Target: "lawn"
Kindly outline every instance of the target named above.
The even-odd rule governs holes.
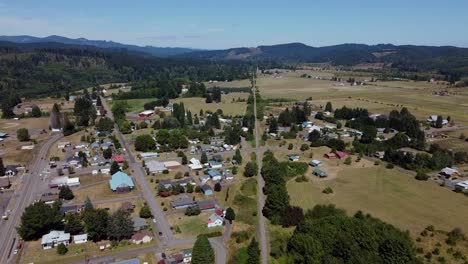
[[[121,245],[115,248],[104,251],[99,251],[97,244],[90,242],[83,244],[76,245],[75,243],[68,246],[68,253],[62,256],[57,254],[56,249],[42,250],[39,239],[38,241],[28,242],[25,247],[21,252],[21,256],[20,263],[32,263],[45,264],[66,263],[84,260],[86,254],[87,257],[96,256],[101,256],[109,254],[113,254],[137,248],[143,248],[157,245],[155,241],[142,245],[137,245],[133,244],[125,245]]]
[[[300,206],[306,209],[318,204],[325,204],[332,203],[352,214],[359,210],[372,215],[406,230],[410,230],[414,234],[419,232],[428,225],[432,224],[443,230],[450,230],[456,227],[464,226],[464,222],[468,217],[468,204],[466,197],[452,192],[431,182],[419,182],[395,170],[390,170],[380,167],[358,168],[340,171],[336,179],[319,181],[314,178],[309,182],[299,183],[290,180],[287,185],[292,204]],[[321,192],[326,187],[331,187],[335,193],[327,195]]]
[[[91,200],[91,201],[96,200],[102,200],[132,196],[139,194],[137,188],[131,191],[131,192],[119,194],[115,193],[110,189],[108,181],[104,181],[94,185],[88,186],[81,188],[75,189],[73,190],[75,197],[74,202],[84,202],[88,196]]]
[[[233,116],[238,115],[242,115],[245,113],[247,105],[246,101],[242,102],[238,102],[238,98],[247,100],[249,93],[230,93],[226,95],[222,95],[222,99],[220,103],[205,104],[205,98],[198,97],[184,98],[179,98],[174,100],[173,102],[183,102],[186,110],[190,110],[194,114],[198,114],[201,110],[205,111],[209,110],[213,112],[217,110],[217,109],[221,109],[225,115],[231,115]]]
[[[201,234],[204,234],[219,231],[223,232],[223,227],[219,227],[209,228],[207,226],[207,221],[209,217],[213,212],[208,212],[202,213],[197,216],[185,216],[182,212],[171,215],[168,216],[168,222],[172,224],[174,228],[173,232],[176,237],[181,238],[191,238],[196,237]],[[177,226],[180,230],[180,233],[177,232]]]

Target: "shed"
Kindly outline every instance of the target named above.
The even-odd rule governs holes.
[[[300,156],[297,154],[290,154],[288,155],[287,156],[290,161],[299,161]]]
[[[324,158],[325,157],[329,159],[336,158],[336,154],[331,152],[329,153],[324,154]]]
[[[177,161],[166,161],[165,163],[164,161],[164,166],[169,170],[176,169],[182,165]]]
[[[346,152],[340,151],[336,151],[336,156],[341,159],[347,156],[348,154]]]
[[[88,235],[86,234],[82,234],[78,235],[74,235],[73,238],[73,243],[75,244],[79,244],[86,243],[88,240]]]

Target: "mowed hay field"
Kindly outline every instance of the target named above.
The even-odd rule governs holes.
[[[400,81],[388,82],[378,82],[362,86],[351,86],[347,84],[340,86],[335,82],[310,78],[301,78],[300,75],[304,73],[314,76],[328,77],[333,76],[333,72],[299,71],[295,72],[283,72],[277,75],[258,74],[257,85],[263,98],[286,98],[302,100],[312,97],[312,103],[319,105],[324,105],[330,100],[335,108],[345,105],[349,107],[364,107],[375,113],[387,114],[392,110],[406,107],[419,118],[427,118],[428,115],[435,114],[452,117],[457,122],[468,122],[468,89],[464,88],[448,89],[452,93],[456,93],[449,96],[436,96],[431,93],[435,91],[445,90],[445,86],[440,84],[433,84],[425,82]],[[213,84],[222,87],[249,87],[249,80],[232,81]],[[335,74],[345,76],[349,73],[338,72]]]
[[[209,110],[214,112],[218,109],[222,110],[224,115],[232,115],[232,116],[245,114],[246,109],[247,105],[246,101],[249,95],[248,93],[231,93],[227,94],[223,94],[220,103],[213,103],[209,104],[205,103],[205,98],[198,97],[186,98],[179,98],[172,101],[178,103],[183,102],[186,110],[190,110],[194,114],[199,114],[200,110],[206,111]],[[239,97],[241,99],[246,99],[242,102],[238,102]]]
[[[405,230],[409,230],[415,235],[427,226],[432,224],[439,229],[449,231],[456,227],[466,227],[466,219],[468,219],[468,202],[466,197],[439,186],[431,182],[420,182],[394,169],[390,170],[380,166],[375,167],[351,169],[339,172],[337,178],[328,180],[319,180],[312,176],[309,182],[298,183],[292,180],[287,185],[292,204],[300,206],[305,209],[311,208],[317,204],[327,204],[332,203],[346,210],[348,214],[353,214],[357,211],[361,210]],[[334,194],[323,194],[322,190],[327,187],[332,187]]]

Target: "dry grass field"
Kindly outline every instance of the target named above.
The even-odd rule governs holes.
[[[363,107],[368,109],[372,112],[386,114],[392,110],[406,107],[419,118],[424,118],[432,114],[439,114],[445,117],[449,115],[457,122],[468,122],[468,90],[463,88],[453,89],[448,89],[452,94],[448,96],[434,96],[432,92],[446,89],[444,85],[424,82],[402,81],[372,83],[372,85],[358,86],[351,86],[345,83],[342,87],[335,82],[310,78],[301,78],[300,75],[307,72],[312,76],[320,76],[324,77],[336,75],[349,76],[358,73],[300,71],[296,72],[285,72],[275,75],[258,74],[257,84],[262,96],[266,98],[289,98],[303,100],[312,97],[312,104],[322,105],[331,100],[335,108],[345,105],[349,107]],[[238,87],[249,87],[249,80],[242,80],[225,83],[216,83],[217,86]]]
[[[223,227],[219,227],[207,228],[207,221],[210,216],[213,212],[204,212],[196,216],[191,216],[189,217],[184,215],[184,210],[180,210],[182,211],[168,216],[168,221],[174,229],[173,230],[175,237],[183,239],[191,238],[196,237],[201,234],[204,234],[219,231],[223,232]]]
[[[213,112],[217,110],[217,109],[221,109],[225,115],[242,115],[245,113],[247,105],[246,102],[237,102],[238,98],[247,100],[249,93],[230,93],[226,95],[222,95],[222,99],[221,103],[216,103],[206,104],[204,98],[197,97],[189,98],[179,98],[172,101],[175,102],[183,102],[186,110],[190,110],[194,114],[198,114],[201,109],[205,111],[209,110]]]
[[[325,180],[320,180],[310,175],[310,182],[298,183],[293,180],[288,183],[288,191],[291,198],[291,203],[306,208],[312,208],[314,205],[332,203],[352,214],[359,210],[372,215],[401,228],[409,230],[414,234],[418,233],[425,227],[432,224],[443,230],[451,230],[456,227],[465,227],[464,223],[468,216],[468,204],[465,196],[454,193],[431,182],[419,182],[396,170],[385,169],[382,165],[368,168],[357,168],[340,171],[335,179]],[[323,194],[322,190],[327,187],[332,187],[334,194]]]

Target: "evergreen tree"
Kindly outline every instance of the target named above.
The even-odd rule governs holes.
[[[84,209],[86,210],[90,210],[94,209],[94,206],[91,201],[89,197],[87,196],[84,203]]]
[[[119,171],[120,171],[120,167],[118,163],[115,161],[113,161],[110,168],[110,174],[113,175]]]
[[[73,214],[67,214],[64,218],[64,231],[71,234],[72,235],[76,235],[82,233],[84,230],[84,228],[81,222],[80,216]]]
[[[443,117],[439,115],[436,120],[435,125],[436,128],[442,128],[443,126]]]
[[[65,255],[68,251],[68,248],[62,243],[60,243],[57,247],[57,254],[61,255]]]
[[[108,230],[108,226],[109,214],[107,210],[103,209],[92,209],[86,210],[83,214],[83,219],[85,230],[91,240],[95,241],[99,241],[107,238]]]
[[[191,111],[187,111],[187,124],[189,125],[193,125],[193,122],[192,115]]]
[[[260,262],[260,253],[259,244],[254,237],[252,239],[247,249],[247,254],[248,256],[246,264],[259,264]]]
[[[251,177],[257,175],[258,171],[257,163],[249,161],[246,165],[244,171],[244,176],[249,177]]]
[[[74,197],[74,195],[72,191],[69,187],[70,186],[64,185],[59,188],[59,198],[61,199],[68,200],[72,200]]]
[[[228,207],[226,210],[225,219],[230,221],[230,222],[234,220],[235,220],[236,215],[234,211],[231,207]]]
[[[28,129],[24,128],[21,128],[17,130],[17,139],[20,141],[29,141],[30,139],[30,137]]]
[[[204,164],[208,162],[208,158],[206,152],[202,152],[200,161],[203,165]]]
[[[276,118],[275,117],[271,117],[269,120],[269,131],[267,132],[272,133],[277,133],[278,127],[278,122]]]
[[[40,109],[37,105],[35,105],[32,107],[31,116],[34,117],[41,117],[42,115],[42,113]]]
[[[103,153],[103,157],[106,159],[110,159],[112,157],[113,153],[111,148],[108,148],[104,150]]]
[[[200,121],[199,120],[198,115],[195,115],[194,122],[195,125],[199,125]]]
[[[38,202],[30,205],[26,208],[21,217],[20,225],[17,229],[18,233],[22,239],[27,241],[39,239],[40,238],[51,230],[60,228],[62,224],[62,217],[57,206],[52,207],[48,205],[43,202]]]
[[[332,112],[333,112],[333,110],[331,102],[327,102],[325,107],[325,111]]]
[[[199,235],[194,245],[192,255],[192,263],[195,264],[214,264],[215,262],[215,255],[210,243],[206,235]]]
[[[133,222],[128,213],[123,211],[124,210],[118,210],[109,217],[108,228],[108,237],[111,239],[120,240],[131,237],[133,233]]]
[[[152,217],[152,215],[151,211],[149,207],[145,205],[146,206],[141,207],[139,214],[140,217],[143,218],[148,218]]]
[[[242,164],[243,159],[239,148],[237,148],[234,157],[233,155],[233,160],[235,160],[237,164]]]

